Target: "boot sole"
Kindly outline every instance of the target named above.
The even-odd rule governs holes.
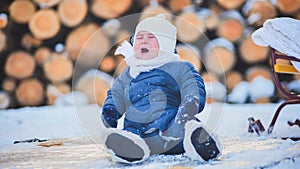
[[[113,151],[116,156],[120,158],[129,162],[134,162],[142,160],[145,155],[145,154],[142,148],[136,144],[133,140],[122,135],[117,133],[111,133],[107,138],[105,142],[107,148]]]
[[[192,133],[191,138],[191,142],[197,153],[201,156],[203,160],[208,161],[215,158],[220,154],[220,150],[219,150],[217,145],[215,141],[203,127],[197,127]]]

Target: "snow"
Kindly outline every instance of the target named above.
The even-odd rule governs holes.
[[[282,111],[274,128],[273,133],[269,135],[265,133],[260,137],[255,133],[248,133],[248,117],[254,117],[254,119],[260,119],[265,128],[267,128],[275,111],[279,104],[233,104],[214,103],[207,104],[203,112],[198,116],[209,131],[218,136],[223,148],[223,153],[221,157],[216,160],[208,162],[192,161],[184,155],[160,155],[152,156],[146,161],[141,164],[128,165],[113,162],[101,143],[101,137],[105,132],[101,126],[99,114],[100,108],[94,105],[28,107],[16,109],[4,110],[0,110],[0,168],[106,168],[115,169],[119,168],[142,169],[165,169],[174,166],[182,166],[197,169],[205,168],[209,169],[222,168],[261,168],[288,169],[299,168],[300,164],[300,141],[285,140],[279,139],[282,137],[300,136],[300,128],[297,126],[290,127],[286,121],[295,121],[299,116],[300,105],[290,105],[285,107]],[[49,141],[60,141],[64,144],[60,146],[44,147],[38,146],[38,143],[28,143],[12,144],[17,140],[24,140],[33,138],[44,139],[49,139]]]

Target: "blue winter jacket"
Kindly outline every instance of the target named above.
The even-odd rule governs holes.
[[[102,120],[107,127],[117,127],[117,121],[125,113],[124,126],[124,130],[140,135],[142,137],[147,137],[145,132],[151,128],[155,128],[164,131],[171,126],[177,113],[179,107],[190,97],[198,98],[198,110],[195,114],[199,113],[203,110],[205,103],[206,93],[203,80],[190,62],[176,61],[174,62],[167,63],[159,67],[143,73],[139,74],[136,78],[132,78],[129,73],[130,68],[126,68],[120,76],[115,81],[112,87],[107,93],[107,97],[102,110]]]

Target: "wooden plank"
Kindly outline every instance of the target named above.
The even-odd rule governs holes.
[[[300,74],[300,72],[296,70],[294,66],[290,65],[285,65],[275,64],[274,67],[275,72],[280,73],[295,74]]]

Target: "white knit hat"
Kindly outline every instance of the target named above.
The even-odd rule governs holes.
[[[152,33],[158,40],[160,51],[173,53],[176,45],[177,30],[175,26],[170,23],[166,18],[164,14],[159,14],[154,17],[149,17],[141,21],[137,26],[135,32],[134,39],[135,39],[137,34],[142,31],[146,31]]]

